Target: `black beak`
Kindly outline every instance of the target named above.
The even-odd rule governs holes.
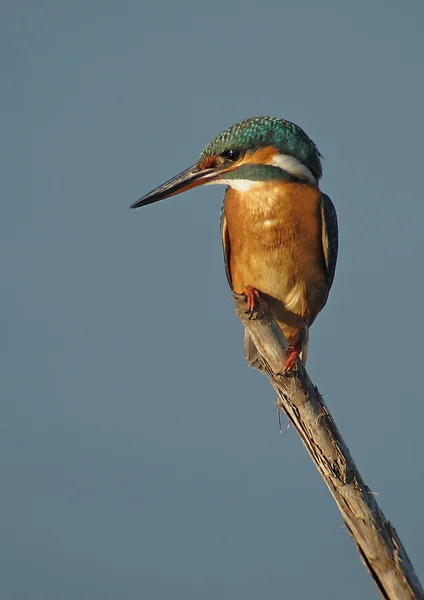
[[[208,168],[202,169],[196,164],[181,173],[153,190],[130,206],[130,208],[137,208],[154,203],[166,198],[186,191],[209,182],[222,173],[215,168]]]

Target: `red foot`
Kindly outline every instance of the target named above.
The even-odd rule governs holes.
[[[301,349],[300,345],[296,345],[294,346],[290,346],[287,350],[286,357],[286,361],[281,374],[285,374],[292,369],[297,359],[300,354],[302,349]]]
[[[242,290],[241,294],[245,294],[246,298],[247,307],[249,311],[249,312],[253,313],[255,308],[256,302],[259,297],[259,293],[256,289],[249,285],[246,285]]]
[[[301,353],[304,346],[304,343],[308,341],[308,334],[307,336],[308,329],[306,325],[303,328],[299,330],[297,339],[296,339],[295,343],[290,346],[289,347],[286,352],[286,361],[282,371],[282,375],[286,373],[292,369],[297,359]]]

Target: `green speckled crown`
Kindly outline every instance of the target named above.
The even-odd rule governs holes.
[[[300,161],[312,171],[318,181],[322,175],[321,155],[315,144],[300,127],[286,120],[275,117],[255,117],[240,122],[230,127],[224,131],[208,144],[200,156],[200,162],[211,155],[220,155],[223,151],[233,148],[238,148],[244,151],[254,151],[262,147],[271,146],[276,147],[280,153],[292,156]]]

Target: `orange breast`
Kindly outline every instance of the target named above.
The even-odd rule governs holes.
[[[263,294],[289,341],[303,324],[310,325],[326,301],[328,292],[322,243],[322,234],[320,210],[320,192],[317,187],[306,184],[283,182],[252,182],[251,190],[245,192],[232,189],[227,191],[224,203],[224,211],[227,222],[230,247],[230,270],[234,292],[240,293],[244,286],[251,285]]]

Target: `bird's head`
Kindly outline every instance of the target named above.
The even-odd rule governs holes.
[[[283,119],[271,117],[254,117],[229,127],[210,142],[202,152],[198,161],[191,167],[152,191],[132,205],[131,208],[136,208],[150,204],[201,185],[222,184],[244,191],[248,190],[253,182],[261,182],[273,180],[293,180],[316,185],[322,174],[321,156],[315,144],[300,127]]]

